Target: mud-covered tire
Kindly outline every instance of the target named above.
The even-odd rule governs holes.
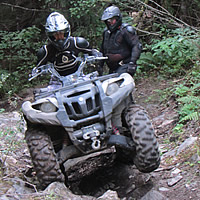
[[[127,109],[125,117],[126,121],[126,122],[131,133],[132,138],[136,146],[136,154],[134,158],[134,163],[138,170],[142,172],[147,173],[157,169],[160,163],[160,157],[158,144],[152,124],[144,108],[138,105],[134,104],[133,104]]]
[[[38,128],[34,128],[30,127],[32,128],[28,128],[25,134],[25,138],[28,146],[32,161],[36,174],[37,177],[41,188],[44,188],[54,181],[63,182],[64,182],[64,176],[61,171],[60,166],[56,158],[56,156],[51,139],[50,138],[45,132],[44,130]]]

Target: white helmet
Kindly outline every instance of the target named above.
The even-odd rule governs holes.
[[[47,36],[51,43],[59,50],[63,50],[65,47],[70,36],[70,25],[68,21],[67,21],[63,15],[57,12],[54,12],[50,14],[47,19],[46,22],[45,28]],[[54,34],[57,32],[64,32],[64,39],[56,40],[56,37],[55,39]]]

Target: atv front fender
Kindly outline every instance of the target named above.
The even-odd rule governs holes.
[[[43,124],[54,125],[61,125],[60,121],[56,118],[57,112],[45,113],[39,110],[37,110],[32,107],[32,103],[29,101],[27,101],[22,104],[22,111],[23,113],[30,122],[35,123]]]

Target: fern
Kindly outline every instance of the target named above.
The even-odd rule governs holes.
[[[199,121],[200,120],[200,116],[198,112],[195,112],[191,113],[182,118],[179,122],[181,122],[189,120]]]
[[[196,84],[192,87],[192,90],[200,89],[200,83]]]
[[[198,96],[194,96],[190,95],[191,96],[185,96],[178,99],[179,102],[182,103],[182,107],[179,112],[181,116],[180,122],[186,121],[189,120],[199,121],[200,119],[200,98]]]
[[[200,98],[196,96],[185,96],[180,98],[179,97],[178,101],[183,103],[186,104],[191,104],[192,103],[196,105],[200,105]]]
[[[157,68],[157,62],[155,58],[153,57],[152,53],[148,52],[143,52],[140,57],[140,58],[137,62],[137,63],[139,66],[139,67],[141,66],[143,72],[146,71],[151,71],[149,70]]]

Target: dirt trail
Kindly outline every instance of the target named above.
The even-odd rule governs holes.
[[[199,130],[195,123],[190,123],[190,126],[186,126],[184,131],[181,136],[177,138],[173,134],[172,130],[176,123],[178,118],[176,101],[173,96],[165,101],[162,105],[160,101],[160,93],[156,90],[163,90],[168,87],[172,83],[165,80],[160,80],[150,77],[152,78],[146,78],[136,82],[136,90],[134,95],[136,103],[142,105],[148,112],[156,131],[157,138],[159,142],[162,155],[170,154],[167,156],[162,156],[161,164],[158,170],[148,174],[141,173],[133,166],[128,166],[123,164],[119,164],[107,169],[101,170],[92,176],[85,178],[77,184],[71,184],[75,188],[71,188],[73,192],[81,191],[84,195],[88,195],[96,197],[102,195],[105,191],[110,190],[117,191],[119,198],[125,200],[129,200],[133,199],[138,200],[142,199],[144,195],[153,190],[157,191],[167,199],[172,200],[177,200],[200,199],[200,166],[199,151],[200,147],[199,142]],[[35,177],[28,177],[28,173],[31,173],[31,166],[30,157],[26,145],[23,141],[23,136],[19,134],[19,117],[18,112],[10,112],[17,110],[10,105],[5,103],[0,105],[3,106],[8,113],[2,113],[0,117],[1,145],[1,157],[3,154],[3,149],[10,148],[7,144],[11,143],[16,145],[15,150],[6,158],[7,176],[13,177],[12,172],[15,171],[15,178],[23,178],[26,176],[26,181],[35,184]],[[177,150],[184,142],[188,138],[196,138],[194,145],[184,149],[184,153],[174,157],[174,150]],[[0,193],[0,200],[2,194],[12,189],[9,181],[2,181],[0,184],[1,188]],[[20,142],[20,148],[12,140],[8,140],[11,133]],[[18,103],[20,105],[24,97],[21,96]],[[2,156],[0,162],[2,163]],[[153,200],[149,198],[148,200]]]
[[[198,124],[194,122],[189,122],[183,127],[183,131],[180,136],[173,133],[173,129],[178,121],[178,108],[176,100],[172,93],[168,98],[161,101],[161,93],[157,90],[163,91],[171,86],[177,80],[163,80],[159,81],[156,77],[152,78],[149,78],[136,82],[136,87],[135,98],[137,103],[145,107],[148,112],[154,126],[160,146],[162,156],[160,168],[151,174],[152,175],[151,180],[153,183],[155,189],[165,195],[169,200],[177,200],[200,199],[200,155],[198,151],[200,147],[199,139],[200,131]],[[194,138],[195,140],[194,144],[188,145],[186,141],[190,141]],[[173,154],[183,147],[184,145],[184,150],[178,154]],[[170,181],[175,181],[171,185]]]

